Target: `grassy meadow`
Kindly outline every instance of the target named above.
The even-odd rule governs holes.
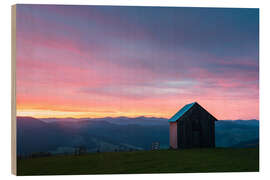
[[[17,162],[17,175],[52,175],[83,174],[125,174],[129,173],[133,174],[142,173],[183,173],[206,172],[255,172],[259,171],[259,148],[247,148],[243,149],[233,148],[216,148],[214,149],[196,149],[174,150],[143,151],[125,152],[113,152],[91,153],[79,156],[71,155],[62,155],[25,159],[19,159]]]

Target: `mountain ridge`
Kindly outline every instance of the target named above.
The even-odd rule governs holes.
[[[70,153],[75,146],[85,146],[88,150],[93,152],[100,151],[108,151],[136,149],[142,149],[147,150],[151,149],[151,143],[156,141],[160,142],[161,148],[169,148],[169,123],[163,119],[150,119],[146,120],[142,117],[130,119],[125,118],[119,119],[114,118],[76,121],[64,121],[64,120],[47,122],[31,117],[17,117],[17,134],[18,154],[26,154],[43,151],[44,152],[60,152],[69,149]],[[238,120],[234,121],[220,120],[216,122],[216,147],[231,147],[236,144],[241,144],[238,146],[244,146],[246,141],[259,138],[259,120]]]

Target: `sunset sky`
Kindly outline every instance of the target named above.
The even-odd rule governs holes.
[[[149,116],[171,118],[183,105],[196,101],[204,107],[218,119],[259,119],[259,9],[191,8],[127,7],[93,6],[17,5],[17,60],[16,64],[17,88],[17,116],[48,117],[88,117]]]

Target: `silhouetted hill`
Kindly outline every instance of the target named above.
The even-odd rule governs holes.
[[[52,122],[93,122],[108,122],[114,124],[121,125],[138,124],[146,126],[147,125],[168,125],[168,119],[163,118],[149,117],[140,116],[140,117],[131,118],[125,117],[120,117],[112,118],[114,117],[96,118],[81,118],[75,119],[77,118],[45,118],[39,119],[45,122],[51,123]]]
[[[259,147],[259,139],[255,139],[247,141],[242,141],[232,146],[233,147],[243,148],[244,146],[246,148]]]
[[[46,126],[48,126],[48,124],[37,119],[30,117],[17,117],[17,126],[18,130],[22,128],[22,129],[29,130],[36,128],[42,128]]]
[[[147,150],[151,148],[151,143],[155,141],[159,141],[162,148],[169,148],[169,124],[167,119],[142,117],[134,118],[121,117],[117,118],[90,118],[72,119],[63,118],[59,119],[55,118],[45,119],[38,119],[30,117],[17,117],[17,137],[18,147],[17,145],[18,154],[23,155],[35,152],[45,152],[49,151],[53,153],[70,153],[74,151],[74,147],[79,146],[85,146],[90,152],[103,151],[126,151],[130,149],[143,149]],[[216,122],[216,147],[230,147],[239,144],[240,148],[246,146],[240,142],[258,139],[259,137],[259,120],[239,120],[235,121],[220,121]]]
[[[247,141],[255,139],[259,139],[259,121],[257,120],[237,120],[233,121],[227,120],[219,120],[221,121],[217,121],[215,126],[216,128],[216,146],[219,147],[230,147],[243,141]]]
[[[42,152],[52,150],[56,147],[65,144],[69,141],[71,135],[68,133],[66,133],[57,127],[51,124],[45,123],[37,119],[36,119],[29,117],[17,117],[17,150],[18,154],[24,154],[32,152]]]

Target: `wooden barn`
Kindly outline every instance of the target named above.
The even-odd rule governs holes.
[[[218,120],[196,102],[186,105],[181,109],[169,120],[170,126],[170,147],[174,149],[189,148],[211,148],[215,147],[215,121]]]

